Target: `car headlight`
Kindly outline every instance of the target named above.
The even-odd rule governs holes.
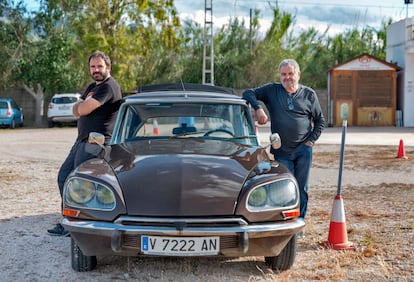
[[[286,208],[292,206],[296,204],[298,200],[298,193],[296,188],[296,184],[290,179],[283,179],[274,182],[266,183],[255,188],[251,190],[247,198],[247,206],[248,210],[255,212],[282,208]]]
[[[71,178],[66,184],[64,190],[64,200],[66,204],[73,207],[90,209],[111,210],[115,209],[115,196],[112,190],[106,186],[100,183],[95,182],[87,179],[79,178]]]
[[[102,185],[98,185],[96,191],[96,197],[97,201],[105,205],[110,205],[114,203],[115,201],[114,195],[112,191],[106,187]]]
[[[80,204],[84,204],[90,201],[93,197],[95,193],[95,188],[92,182],[83,180],[81,179],[75,179],[69,183],[70,187],[67,192],[71,199],[75,202]]]
[[[267,195],[266,194],[266,188],[264,187],[260,187],[252,191],[248,199],[248,204],[251,206],[255,207],[259,207],[263,206],[266,202]]]

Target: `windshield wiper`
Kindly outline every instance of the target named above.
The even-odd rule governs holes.
[[[176,134],[170,137],[172,138],[176,138],[185,137],[191,135],[202,134],[205,132],[200,131],[198,132],[186,132],[178,134]]]
[[[243,136],[239,136],[230,138],[228,139],[240,139],[253,138],[257,138],[257,135],[247,135]]]

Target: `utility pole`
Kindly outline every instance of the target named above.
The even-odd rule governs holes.
[[[204,28],[203,59],[202,80],[202,84],[214,85],[214,66],[213,33],[213,15],[212,0],[205,0],[205,17]]]
[[[404,2],[406,5],[406,18],[408,18],[408,4],[413,4],[413,0],[404,0]]]
[[[253,22],[252,17],[252,10],[250,7],[250,11],[249,26],[249,37],[250,45],[249,43],[250,53],[252,53],[252,32],[253,34],[252,29]]]

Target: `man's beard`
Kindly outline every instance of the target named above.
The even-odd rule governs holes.
[[[285,81],[281,84],[285,87],[283,88],[288,88],[288,89],[292,88],[296,88],[298,84],[294,81],[288,80],[290,81]]]
[[[109,73],[107,72],[102,73],[100,72],[96,72],[94,74],[93,72],[92,78],[97,82],[101,82],[108,78]]]

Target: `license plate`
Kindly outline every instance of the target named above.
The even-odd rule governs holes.
[[[219,251],[220,242],[219,237],[175,237],[153,236],[141,236],[141,249],[144,254],[158,255],[179,256],[190,256],[217,255]]]

